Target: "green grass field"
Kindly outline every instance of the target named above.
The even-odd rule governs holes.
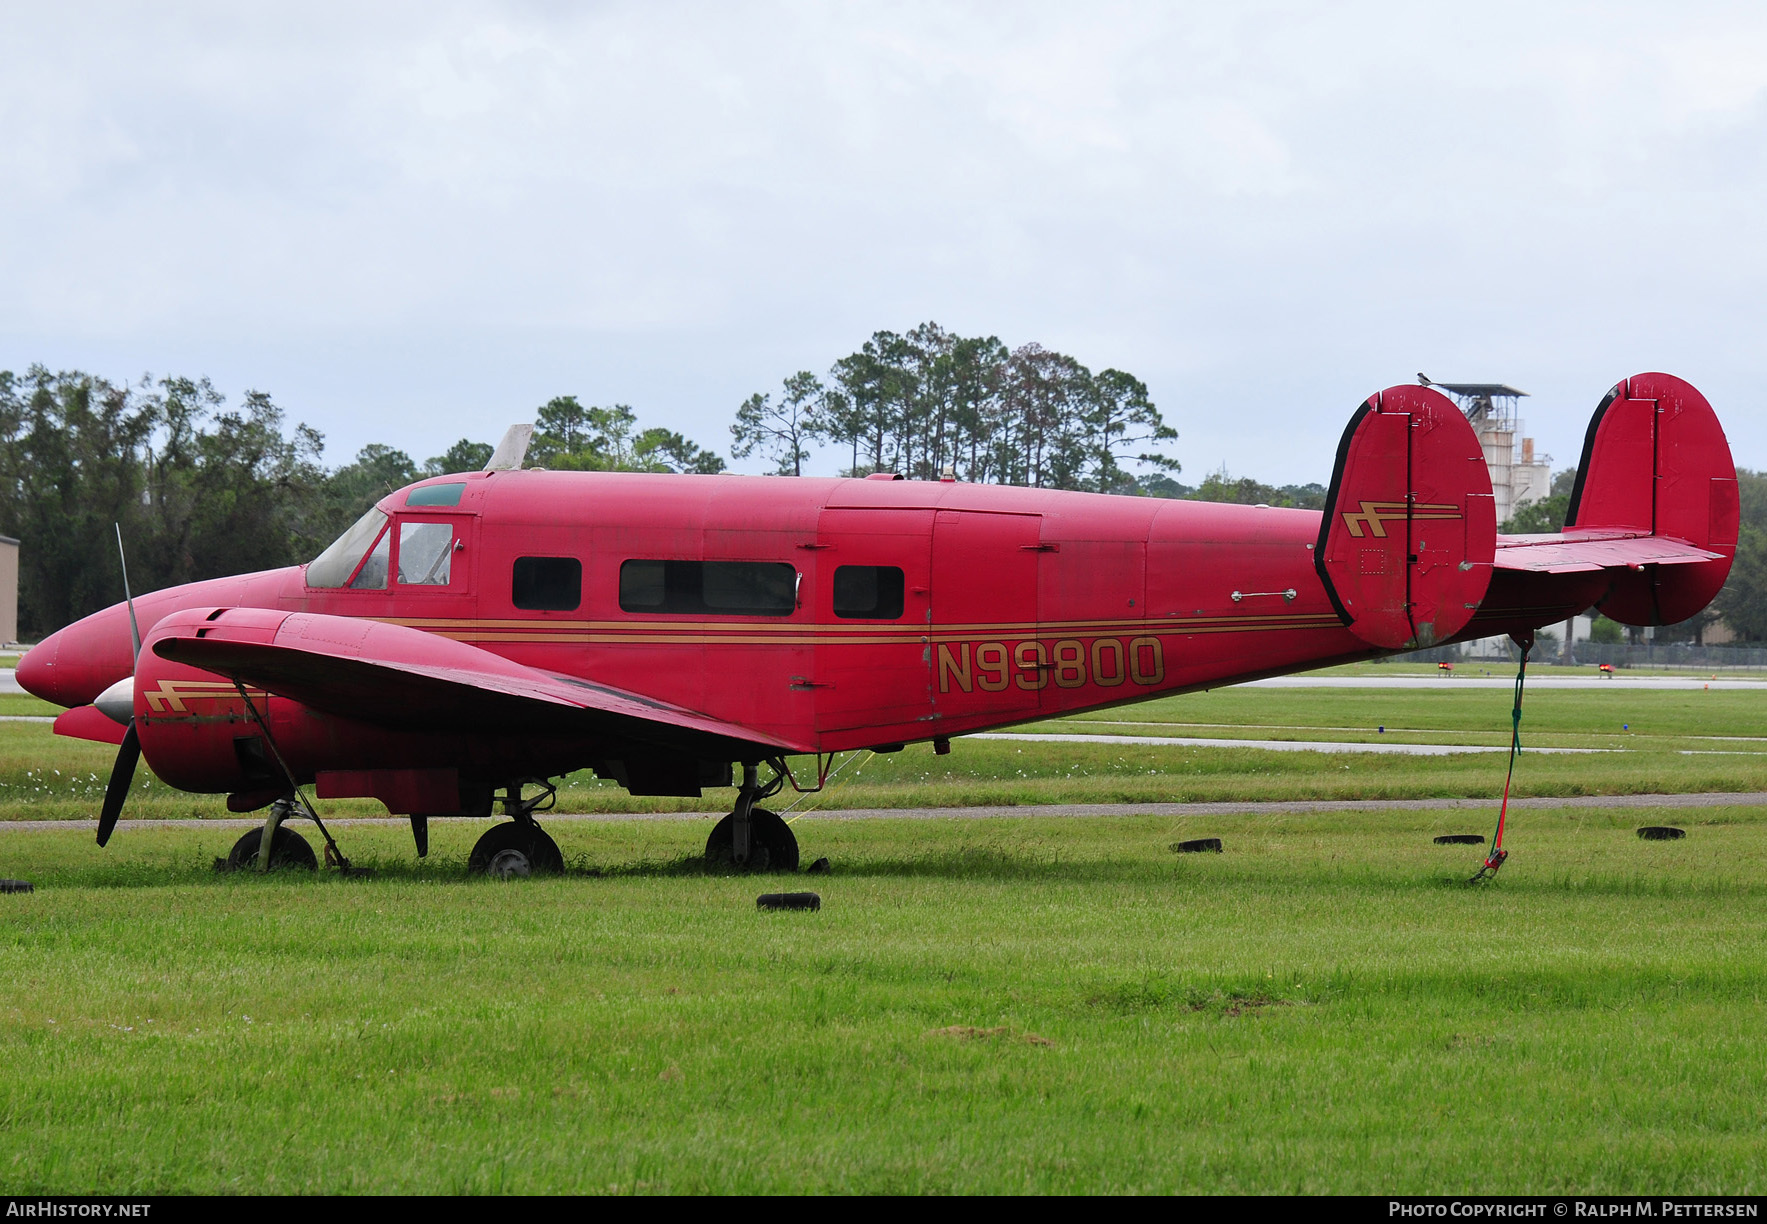
[[[1510,697],[1502,690],[1447,689],[1427,691],[1232,689],[1167,699],[1029,727],[1024,731],[1097,732],[1098,745],[956,740],[950,756],[937,757],[926,744],[888,755],[857,754],[823,795],[803,798],[799,810],[1093,802],[1123,803],[1326,798],[1492,797],[1501,793],[1505,768],[1496,753],[1426,757],[1112,744],[1124,735],[1303,740],[1508,744]],[[1767,790],[1767,691],[1641,691],[1614,689],[1533,692],[1525,702],[1524,745],[1613,748],[1602,755],[1524,755],[1514,793],[1538,796]],[[0,811],[10,820],[91,817],[101,799],[115,748],[54,736],[46,723],[0,723]],[[735,792],[712,791],[702,800],[631,798],[616,786],[582,773],[560,787],[560,810],[572,812],[728,811]],[[187,795],[159,784],[143,769],[124,818],[226,816],[221,797]],[[26,696],[0,696],[0,715],[42,715],[56,708]],[[338,802],[324,809],[340,815],[379,815],[372,803]]]
[[[1492,887],[1465,887],[1477,850],[1432,846],[1428,835],[1467,823],[1450,812],[1272,818],[804,822],[801,835],[834,862],[821,913],[758,914],[759,879],[705,876],[689,865],[707,826],[694,819],[553,826],[575,868],[567,878],[501,885],[458,876],[472,827],[448,826],[421,870],[396,829],[351,830],[355,854],[382,867],[373,879],[221,877],[206,869],[227,831],[153,831],[97,854],[86,835],[54,831],[3,834],[5,871],[36,878],[37,894],[7,897],[0,944],[0,1189],[7,1191],[1406,1191],[1759,1192],[1767,1179],[1766,812],[1702,810],[1683,843],[1640,843],[1634,813],[1529,811],[1514,832],[1515,857]],[[1220,834],[1226,854],[1174,856],[1174,838]]]
[[[0,897],[0,1191],[1268,1191],[1761,1193],[1767,1154],[1767,808],[1524,810],[1511,825],[1512,861],[1490,885],[1466,887],[1481,850],[1431,844],[1437,832],[1489,832],[1484,813],[1407,809],[1413,796],[1494,794],[1503,784],[1502,754],[1426,758],[1112,745],[1109,722],[1153,722],[1192,734],[1345,740],[1344,727],[1502,742],[1508,694],[1240,690],[1100,714],[1100,744],[959,741],[949,758],[919,751],[857,759],[831,792],[798,808],[804,857],[830,856],[831,875],[796,879],[708,875],[696,861],[710,817],[552,823],[571,868],[564,878],[498,883],[463,878],[476,823],[440,824],[422,864],[397,824],[342,829],[346,850],[374,876],[221,876],[210,869],[238,829],[122,827],[102,852],[88,833],[43,827],[0,831],[0,875],[33,879],[36,893]],[[1626,748],[1592,756],[1523,755],[1517,790],[1538,795],[1767,789],[1767,744],[1700,736],[1767,737],[1767,694],[1595,692],[1531,695],[1525,739]],[[1169,818],[826,819],[814,807],[1373,796],[1396,800],[1388,811]],[[44,724],[0,722],[0,814],[18,820],[92,815],[112,750],[51,738]],[[149,784],[132,799],[131,815],[218,815],[221,804]],[[821,913],[757,913],[756,893],[815,887]],[[579,780],[560,793],[565,808],[615,810],[617,791]],[[1175,840],[1220,835],[1222,855],[1174,855]],[[1641,823],[1680,824],[1686,841],[1640,842]]]

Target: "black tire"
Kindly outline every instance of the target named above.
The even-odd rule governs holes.
[[[477,841],[469,857],[468,870],[474,874],[489,874],[502,879],[517,878],[538,874],[561,874],[564,869],[562,853],[552,838],[540,828],[514,821],[496,824]]]
[[[317,871],[318,860],[314,850],[304,837],[285,826],[279,826],[274,836],[269,866],[271,870],[301,868],[311,871]],[[225,866],[231,870],[255,870],[264,830],[260,827],[251,830],[238,839],[230,851]]]
[[[765,809],[755,808],[750,812],[750,855],[747,867],[753,871],[795,872],[799,866],[799,847],[794,833],[781,817]],[[709,835],[706,847],[706,858],[709,863],[730,865],[733,860],[733,839],[734,813],[721,819]]]

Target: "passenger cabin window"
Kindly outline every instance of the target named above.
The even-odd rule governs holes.
[[[398,569],[398,580],[401,585],[444,586],[449,583],[453,541],[452,524],[441,522],[406,522],[401,524]]]
[[[351,585],[351,578],[357,574],[365,555],[379,537],[384,544],[383,532],[388,520],[387,515],[378,509],[371,508],[307,566],[306,585],[313,588],[341,588]],[[382,557],[380,586],[385,587],[385,556],[383,552]]]
[[[789,616],[797,606],[797,570],[786,562],[706,562],[667,560],[627,560],[620,568],[619,604],[624,612],[770,616]]]
[[[898,619],[903,615],[905,584],[903,569],[891,566],[865,566],[845,565],[836,568],[833,583],[833,609],[837,617],[859,619]]]
[[[582,564],[577,558],[539,557],[520,557],[513,563],[512,602],[517,609],[532,610],[567,611],[577,609],[581,600]]]

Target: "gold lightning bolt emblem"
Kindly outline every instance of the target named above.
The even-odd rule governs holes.
[[[1360,501],[1360,511],[1343,513],[1343,522],[1353,538],[1373,537],[1386,538],[1385,522],[1410,519],[1420,520],[1450,520],[1463,518],[1459,505],[1439,504],[1369,501]]]

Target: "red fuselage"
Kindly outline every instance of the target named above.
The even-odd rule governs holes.
[[[938,482],[512,471],[432,478],[386,497],[309,565],[165,590],[136,600],[143,645],[132,650],[128,610],[120,604],[56,633],[21,660],[17,678],[27,690],[70,707],[56,731],[120,744],[99,838],[113,828],[137,753],[168,783],[194,792],[226,792],[235,811],[265,806],[310,780],[321,798],[370,797],[411,816],[489,812],[495,790],[521,811],[521,786],[588,767],[641,795],[693,795],[730,782],[737,761],[752,803],[759,764],[793,755],[946,740],[968,732],[1476,637],[1530,632],[1595,605],[1625,625],[1676,623],[1703,609],[1724,583],[1739,535],[1736,474],[1718,418],[1695,388],[1669,375],[1643,373],[1617,383],[1594,412],[1562,533],[1499,538],[1483,445],[1465,416],[1437,390],[1411,385],[1384,389],[1356,409],[1341,439],[1324,512]]]
[[[823,752],[933,738],[1380,654],[1343,626],[1314,568],[1318,512],[938,482],[509,471],[440,478],[406,488],[379,503],[391,521],[378,563],[387,573],[380,587],[310,587],[305,566],[161,590],[135,601],[143,632],[174,610],[221,604],[374,619],[439,634],[533,667],[639,693]],[[119,604],[52,635],[20,663],[23,687],[66,706],[84,705],[132,670],[126,610]],[[1561,602],[1508,613],[1499,581],[1466,637],[1551,621],[1572,610]],[[708,586],[720,572],[742,578],[761,566],[764,590],[718,595]],[[462,483],[457,505],[421,505],[427,488]],[[581,571],[574,589],[554,590],[560,565]],[[435,539],[446,540],[450,560],[434,573]],[[682,573],[698,584],[683,600],[671,587]]]

